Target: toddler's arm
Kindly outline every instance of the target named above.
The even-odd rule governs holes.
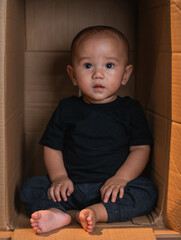
[[[119,197],[122,198],[124,193],[124,188],[128,182],[134,179],[140,175],[145,167],[148,161],[150,152],[150,146],[148,145],[143,145],[139,146],[130,146],[130,153],[127,158],[125,162],[118,170],[115,175],[107,180],[104,184],[101,189],[100,188],[102,198],[105,203],[107,203],[109,199],[112,194],[111,201],[113,202],[117,201],[116,200],[117,195],[119,194]]]
[[[67,199],[67,196],[70,196],[74,189],[72,181],[68,178],[67,172],[64,165],[62,153],[61,151],[53,149],[48,147],[44,147],[44,157],[45,165],[47,169],[49,177],[52,183],[49,189],[48,190],[48,194],[49,198],[56,202],[56,201],[60,202],[61,201],[60,192],[64,201],[68,200]]]

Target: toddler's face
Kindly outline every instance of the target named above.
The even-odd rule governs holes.
[[[113,34],[108,33],[101,35],[101,34],[90,36],[92,37],[82,39],[77,43],[75,52],[73,58],[73,66],[68,65],[67,68],[68,73],[72,80],[73,84],[78,86],[82,93],[83,97],[86,102],[98,104],[112,102],[116,97],[116,91],[119,89],[120,85],[125,85],[127,82],[132,71],[132,65],[127,65],[127,53],[125,45],[123,41],[117,36]]]

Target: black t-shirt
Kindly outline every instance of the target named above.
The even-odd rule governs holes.
[[[129,153],[129,146],[143,145],[152,144],[152,139],[147,124],[143,110],[138,102],[128,97],[117,97],[115,101],[104,104],[91,104],[84,102],[83,97],[70,97],[61,101],[50,120],[44,133],[40,141],[40,144],[57,150],[61,150],[63,154],[64,162],[69,177],[74,183],[91,182],[103,182],[114,175],[126,159]]]

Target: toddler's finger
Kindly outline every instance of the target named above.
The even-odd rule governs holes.
[[[101,196],[102,201],[104,198],[105,193],[107,189],[108,188],[103,185],[100,190]]]
[[[54,195],[54,187],[50,187],[49,190],[49,195],[51,199],[55,202],[56,202],[56,199]]]
[[[63,185],[60,190],[61,195],[64,201],[67,201],[67,197],[66,193],[67,189],[67,185]]]
[[[67,196],[69,196],[73,193],[74,189],[73,183],[70,183],[68,187],[67,194]]]
[[[115,187],[112,192],[111,202],[115,202],[118,194],[119,192],[119,188],[117,187]]]
[[[112,187],[109,187],[106,191],[104,195],[103,201],[106,203],[107,203],[109,199],[112,192]]]
[[[119,191],[119,198],[123,198],[124,192],[124,188],[122,186]]]
[[[54,196],[56,200],[56,201],[60,202],[61,200],[60,193],[61,185],[60,187],[59,185],[55,187],[54,190]]]

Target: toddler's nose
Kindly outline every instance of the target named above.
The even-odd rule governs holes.
[[[95,69],[95,70],[92,76],[93,79],[103,79],[104,78],[104,74],[102,70],[100,69]]]

